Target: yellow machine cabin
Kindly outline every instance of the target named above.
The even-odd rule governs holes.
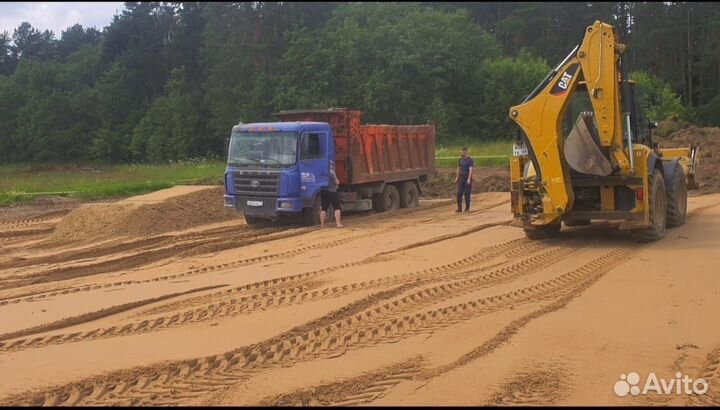
[[[621,56],[626,46],[619,44],[614,26],[597,21],[586,29],[583,40],[533,91],[521,104],[510,108],[510,118],[520,127],[520,141],[515,145],[511,166],[511,200],[515,226],[523,227],[529,239],[552,237],[560,231],[561,223],[568,225],[588,224],[593,220],[612,220],[621,222],[618,228],[632,230],[633,237],[642,241],[658,240],[664,236],[667,227],[679,226],[685,222],[687,205],[687,190],[697,188],[694,178],[697,154],[697,146],[680,149],[662,149],[651,141],[652,122],[641,123],[634,97],[634,83],[628,80]],[[573,119],[577,107],[582,109]],[[644,125],[643,136],[638,126]]]

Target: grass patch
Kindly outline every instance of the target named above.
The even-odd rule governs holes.
[[[221,184],[225,169],[225,163],[217,160],[193,160],[160,165],[142,164],[116,165],[60,164],[4,165],[0,167],[0,206],[6,206],[17,203],[29,201],[40,194],[44,193],[90,200],[129,196],[146,193],[182,184]]]
[[[23,192],[13,190],[11,191],[0,192],[0,207],[5,207],[17,203],[27,202],[31,200],[31,197],[27,195]]]
[[[509,158],[500,157],[494,158],[478,158],[471,154],[474,160],[475,166],[494,167],[503,167],[509,165]],[[459,155],[455,158],[437,158],[435,162],[436,168],[453,168],[457,167]]]
[[[457,166],[457,160],[460,155],[460,147],[468,147],[470,156],[473,157],[476,166],[495,166],[500,167],[509,165],[509,158],[512,154],[513,141],[494,141],[482,143],[464,143],[461,141],[444,144],[440,143],[436,144],[436,167],[442,168],[449,167],[453,168]]]

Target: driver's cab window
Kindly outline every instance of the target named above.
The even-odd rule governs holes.
[[[303,136],[302,142],[302,147],[301,151],[302,155],[302,159],[315,159],[322,158],[321,139],[323,134],[319,133],[308,133]]]

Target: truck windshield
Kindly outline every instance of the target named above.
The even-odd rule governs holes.
[[[258,164],[270,166],[289,166],[295,164],[296,160],[297,140],[297,132],[236,132],[231,135],[231,139],[229,147],[228,160],[228,164],[245,165],[249,165]]]

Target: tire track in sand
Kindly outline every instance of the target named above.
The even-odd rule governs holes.
[[[488,342],[448,365],[426,372],[422,377],[433,377],[476,359],[501,345],[529,321],[562,307],[612,268],[625,261],[639,246],[635,245],[616,249],[574,270],[551,279],[509,292],[432,310],[391,318],[378,325],[367,326],[375,315],[393,307],[387,304],[373,308],[374,302],[404,292],[402,288],[369,297],[366,302],[359,302],[268,340],[219,355],[116,372],[35,393],[18,394],[8,398],[1,404],[66,405],[151,404],[175,404],[205,395],[248,378],[257,370],[294,364],[300,361],[336,357],[349,350],[398,341],[411,336],[430,332],[513,305],[544,300],[556,300],[550,304],[512,323]]]
[[[322,385],[289,393],[279,395],[261,400],[257,406],[330,406],[335,405],[350,406],[376,400],[384,396],[384,393],[403,381],[409,380],[422,369],[421,364],[422,359],[418,357],[386,367],[380,370],[342,381]]]
[[[132,323],[70,334],[57,334],[31,339],[22,339],[4,342],[8,337],[0,337],[0,352],[20,350],[76,342],[147,333],[244,314],[249,314],[274,308],[280,308],[323,299],[339,297],[365,289],[383,286],[390,286],[408,282],[415,288],[429,283],[441,281],[458,274],[482,272],[498,265],[490,266],[484,269],[457,270],[481,259],[480,255],[474,255],[458,262],[416,272],[317,290],[311,290],[306,286],[299,286],[222,301],[198,308],[153,319],[147,319]],[[397,313],[414,309],[419,304],[426,305],[434,303],[491,285],[505,282],[523,274],[528,274],[551,262],[556,263],[580,250],[555,248],[547,252],[523,260],[514,264],[509,263],[484,275],[424,289],[406,296],[399,301],[392,302],[392,309],[385,313]],[[216,299],[226,291],[208,295]],[[482,257],[487,258],[493,257],[487,252]],[[384,316],[377,316],[374,321],[382,320]],[[429,276],[430,280],[421,281]]]
[[[0,230],[13,229],[21,227],[25,227],[44,222],[50,221],[56,219],[59,221],[61,217],[66,215],[72,210],[58,210],[45,213],[29,218],[10,220],[4,221],[0,221]]]
[[[139,267],[143,265],[172,257],[185,256],[182,252],[194,249],[198,246],[198,242],[190,242],[172,246],[129,255],[114,259],[78,266],[70,266],[58,268],[26,275],[6,276],[0,286],[0,290],[7,290],[32,285],[56,282],[88,276]],[[251,235],[243,235],[242,239],[215,238],[204,242],[210,242],[218,244],[232,243],[234,247],[241,247],[246,245],[262,243],[290,237],[297,236],[297,232],[280,232],[282,229],[276,229],[272,232],[256,231]]]
[[[321,249],[327,249],[345,244],[360,239],[367,238],[367,233],[363,232],[355,236],[302,247],[270,255],[266,255],[215,265],[198,268],[178,274],[166,275],[150,279],[125,281],[108,284],[92,284],[75,287],[61,287],[55,290],[44,290],[2,298],[0,298],[0,306],[11,303],[29,302],[61,294],[74,293],[80,291],[91,291],[113,286],[128,286],[170,280],[212,272],[222,269],[229,269],[279,259],[289,258],[310,250]],[[7,290],[29,285],[57,281],[107,272],[102,269],[97,269],[92,265],[73,271],[71,267],[62,268],[60,272],[69,272],[69,277],[51,277],[54,271],[43,274],[37,279],[32,279],[32,276],[6,277],[4,281],[11,279],[16,281],[4,285],[0,284],[0,290]],[[472,227],[455,234],[451,234],[405,246],[397,250],[381,253],[384,255],[390,253],[436,243],[442,241],[464,236],[492,227],[507,224],[509,220]],[[253,238],[244,239],[253,243],[259,243],[296,236],[306,232],[281,234],[265,240],[258,241]],[[377,233],[392,232],[402,227],[418,225],[416,221],[409,221],[384,228]],[[103,267],[111,267],[115,266],[116,259],[100,263]],[[332,270],[342,269],[351,265],[343,264],[332,268]],[[142,255],[133,255],[133,258],[143,263]],[[489,204],[488,209],[497,206],[497,204]],[[355,264],[362,264],[372,262],[368,260]],[[172,254],[172,249],[164,252]],[[125,269],[131,266],[120,266]]]
[[[521,405],[552,405],[563,399],[568,388],[568,384],[569,376],[567,372],[554,366],[541,363],[532,363],[531,370],[524,370],[517,374],[505,382],[499,387],[499,391],[492,396],[488,405],[498,406]]]
[[[260,263],[278,259],[288,258],[304,252],[316,249],[323,249],[338,246],[366,236],[359,234],[357,238],[345,238],[327,242],[305,246],[287,251],[269,255],[254,257],[226,263],[207,266],[200,268],[192,269],[181,273],[140,280],[132,280],[120,281],[109,283],[98,283],[73,287],[68,287],[47,291],[42,291],[35,293],[9,297],[5,299],[0,299],[0,306],[8,304],[13,304],[23,302],[29,302],[59,295],[71,293],[84,292],[112,287],[136,285],[162,281],[166,281],[213,272],[224,269],[228,269]],[[313,275],[294,275],[286,280],[306,278]],[[265,285],[271,281],[264,281],[258,283]],[[274,285],[279,281],[272,280]],[[260,288],[263,285],[259,285],[254,288]]]
[[[334,407],[356,406],[371,403],[383,397],[392,389],[403,382],[410,381],[422,371],[422,358],[418,357],[371,373],[341,381],[311,387],[261,400],[257,406],[297,406],[320,405]],[[567,373],[562,370],[539,365],[540,370],[524,372],[503,384],[488,404],[496,406],[519,405],[552,405],[561,399],[563,390],[566,386]]]
[[[455,270],[474,265],[501,255],[506,252],[506,257],[510,258],[522,253],[532,252],[548,245],[522,238],[487,247],[474,254],[450,263],[409,273],[367,281],[380,286],[386,286],[404,282],[420,276],[434,275],[451,270]],[[152,314],[169,312],[189,307],[201,305],[238,292],[246,292],[248,289],[247,285],[207,295],[190,298],[142,312],[142,314]],[[352,267],[375,263],[378,261],[378,254],[358,262],[343,264],[299,275],[285,277],[289,279],[301,276],[305,279]],[[275,290],[270,296],[287,296],[286,292],[282,294]],[[343,288],[355,288],[355,284],[343,285]],[[382,252],[383,255],[398,251]],[[473,273],[478,269],[472,269]]]
[[[23,230],[0,231],[0,241],[4,241],[23,238],[29,236],[35,236],[52,232],[55,228],[49,228],[27,229]]]
[[[567,274],[581,280],[575,281],[575,285],[558,292],[559,297],[551,303],[520,318],[513,321],[490,339],[486,342],[449,364],[431,369],[423,369],[416,371],[410,376],[403,379],[408,380],[427,381],[478,359],[491,353],[511,339],[520,329],[535,319],[558,310],[564,307],[612,269],[626,261],[628,257],[644,246],[639,244],[633,244],[609,253]],[[353,391],[348,394],[336,393],[336,399],[330,403],[322,403],[340,406],[347,406],[367,404],[377,399],[404,380],[396,381],[390,378],[386,384],[384,376],[373,379],[374,385],[367,390],[357,393]],[[316,398],[312,394],[308,395],[301,391],[283,395],[284,401],[293,401],[298,395],[308,402]],[[523,393],[525,402],[535,399],[544,399],[546,395],[541,391]],[[323,392],[323,387],[338,385],[338,383],[311,388],[310,392],[316,391]],[[352,380],[344,383],[352,385]],[[512,400],[507,400],[510,405]],[[543,299],[549,299],[546,295]]]
[[[688,398],[687,405],[698,406],[720,406],[720,346],[708,354],[703,368],[698,378],[702,378],[707,382],[709,387],[707,392],[701,395],[693,394]]]
[[[62,319],[58,321],[0,335],[0,347],[9,344],[8,348],[19,343],[21,341],[26,342],[29,347],[38,341],[46,339],[41,337],[29,341],[23,339],[10,343],[4,343],[7,339],[12,339],[69,327],[99,319],[146,305],[173,298],[201,291],[214,289],[227,286],[224,284],[198,288],[157,297],[128,303],[121,305],[111,307],[73,317]],[[69,338],[73,335],[78,335],[81,333],[75,333],[71,335],[61,335]]]

